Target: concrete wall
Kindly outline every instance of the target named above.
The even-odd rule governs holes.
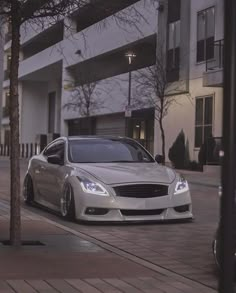
[[[55,131],[56,133],[60,133],[60,128],[61,110],[61,80],[59,79],[57,80],[53,80],[48,83],[48,93],[52,92],[56,92],[56,96],[55,113]]]
[[[128,103],[128,99],[129,73],[124,74],[120,75],[100,81],[97,84],[94,94],[91,98],[92,101],[96,100],[95,106],[91,108],[91,116],[102,115],[113,113],[125,112],[126,107]],[[150,100],[146,99],[144,100],[144,96],[138,96],[136,89],[138,85],[135,77],[136,71],[132,71],[131,96],[131,106],[133,110],[138,109],[145,107],[151,107]],[[81,114],[78,109],[74,110],[62,109],[62,119],[66,120],[81,117]],[[63,102],[62,106],[69,102],[73,96],[73,92],[64,90],[62,98]]]
[[[23,82],[22,102],[21,121],[21,143],[30,143],[35,142],[35,135],[41,133],[43,134],[47,132],[48,120],[48,110],[47,112],[48,104],[47,96],[48,94],[48,84],[41,82],[34,82]]]
[[[117,24],[116,20],[113,15],[106,19],[106,25],[99,28],[99,23],[89,27],[83,31],[75,34],[65,39],[62,46],[66,57],[64,61],[67,66],[75,64],[82,60],[89,59],[93,57],[113,50],[153,34],[157,32],[157,12],[153,3],[149,0],[142,0],[133,5],[141,16],[135,25],[121,25]],[[81,50],[82,57],[75,54],[77,50]],[[123,10],[130,10],[130,7]],[[132,16],[135,17],[134,11]]]
[[[189,140],[189,145],[190,155],[192,160],[198,160],[198,156],[199,148],[194,148],[195,126],[195,107],[196,97],[211,95],[214,97],[213,108],[213,136],[218,137],[222,136],[222,105],[223,101],[222,90],[221,88],[202,88],[202,78],[190,81],[190,94],[180,95],[174,97],[176,101],[169,109],[168,115],[164,119],[164,126],[166,133],[166,155],[168,161],[168,153],[169,149],[172,145],[182,128],[185,134],[185,138]],[[161,143],[160,132],[159,127],[156,121],[155,142],[155,153],[161,153]]]

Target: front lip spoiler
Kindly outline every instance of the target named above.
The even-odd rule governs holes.
[[[130,220],[124,221],[126,220],[118,221],[101,221],[83,220],[74,220],[78,223],[84,224],[87,225],[108,225],[106,226],[113,225],[138,225],[143,224],[141,225],[150,224],[164,224],[162,225],[169,224],[188,223],[192,223],[194,220],[193,216],[188,218],[180,219],[161,220]]]

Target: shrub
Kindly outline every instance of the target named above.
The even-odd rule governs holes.
[[[172,146],[169,150],[169,155],[168,153],[169,159],[173,165],[176,169],[182,169],[184,168],[185,158],[185,136],[183,130],[181,130]]]

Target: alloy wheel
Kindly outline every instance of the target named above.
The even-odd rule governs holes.
[[[70,185],[68,184],[67,184],[64,189],[64,190],[61,200],[61,213],[63,217],[69,216],[68,215],[70,210],[72,198],[72,189]]]

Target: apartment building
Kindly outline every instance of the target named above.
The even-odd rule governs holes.
[[[166,151],[167,153],[182,128],[189,143],[189,148],[191,159],[197,161],[200,147],[211,136],[220,139],[214,139],[217,144],[220,140],[222,133],[223,71],[223,41],[224,35],[223,22],[223,12],[224,14],[223,0],[170,0],[168,1],[162,1],[162,11],[159,12],[159,29],[164,35],[159,34],[158,38],[164,39],[166,43],[167,53],[167,78],[169,74],[170,85],[173,89],[172,93],[175,97],[176,102],[171,106],[168,114],[164,122],[164,126],[166,130]],[[163,33],[162,27],[167,27]],[[166,10],[167,5],[170,7]]]
[[[44,28],[28,27],[22,31],[19,75],[20,109],[20,143],[31,143],[40,138],[50,140],[57,135],[98,134],[126,135],[137,139],[153,153],[160,153],[161,147],[160,133],[153,106],[147,103],[141,107],[133,102],[137,85],[134,77],[136,71],[155,64],[160,43],[166,49],[165,60],[169,85],[167,93],[177,101],[170,107],[164,122],[166,137],[166,154],[182,128],[189,143],[190,159],[197,160],[199,149],[208,136],[221,137],[222,106],[223,0],[165,0],[161,1],[143,0],[121,0],[115,7],[103,0],[104,9],[100,9],[96,1],[57,23]],[[6,28],[5,34],[4,57],[3,107],[1,139],[6,144],[9,139],[8,101],[10,49],[10,29]],[[86,103],[79,98],[75,98],[76,88],[88,92],[93,88],[93,95],[90,101],[89,116],[86,112]],[[135,22],[119,23],[120,13],[137,20]],[[78,106],[66,107],[70,101],[76,101]]]
[[[148,106],[144,109],[133,108],[132,117],[125,117],[129,96],[132,106],[132,89],[136,89],[131,74],[137,70],[155,63],[157,20],[156,4],[150,0],[121,0],[114,5],[104,1],[94,1],[61,21],[43,28],[30,26],[22,28],[19,74],[20,136],[20,143],[31,143],[40,138],[46,137],[48,141],[59,135],[97,134],[128,135],[139,140],[152,151],[154,142],[154,111]],[[9,119],[8,115],[10,47],[11,45],[10,30],[7,26],[5,33],[4,57],[3,112],[1,138],[5,143],[9,143]],[[84,114],[85,100],[81,101],[78,107],[65,107],[71,100],[76,90],[86,85],[95,87],[90,103],[89,116]],[[126,56],[130,54],[135,58]]]

